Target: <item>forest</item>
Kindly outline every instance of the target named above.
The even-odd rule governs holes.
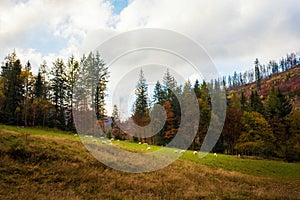
[[[289,54],[278,62],[272,60],[266,65],[261,64],[257,58],[254,62],[254,68],[243,73],[234,72],[232,76],[223,77],[209,82],[196,80],[193,84],[189,79],[183,85],[179,85],[168,69],[164,74],[162,82],[157,81],[151,99],[148,95],[147,79],[141,69],[137,82],[135,93],[136,97],[130,118],[139,126],[144,126],[150,123],[150,111],[156,103],[163,106],[166,112],[166,120],[162,129],[154,136],[143,139],[126,134],[117,124],[126,124],[126,120],[120,123],[118,106],[114,105],[111,115],[105,109],[108,92],[107,86],[110,76],[109,68],[105,64],[99,53],[90,53],[78,60],[73,55],[66,61],[59,58],[49,65],[45,62],[41,63],[37,75],[33,74],[31,64],[29,60],[24,66],[14,51],[4,59],[1,67],[0,90],[0,123],[4,124],[29,127],[45,127],[56,128],[66,131],[76,132],[73,116],[73,93],[77,79],[89,79],[93,86],[91,93],[92,105],[95,111],[99,123],[106,133],[107,137],[121,140],[140,141],[156,145],[166,145],[175,137],[180,126],[182,114],[180,108],[179,99],[187,98],[187,94],[194,91],[199,105],[200,120],[196,136],[189,149],[199,150],[208,130],[211,118],[219,118],[212,111],[212,103],[211,94],[226,87],[227,99],[226,120],[220,137],[212,152],[224,153],[234,155],[242,155],[281,159],[291,162],[300,160],[300,111],[294,108],[291,100],[298,94],[283,93],[279,87],[272,86],[268,87],[267,95],[263,96],[259,94],[265,80],[285,72],[298,68],[300,61],[294,53]],[[242,87],[251,84],[256,84],[250,91],[245,91]]]

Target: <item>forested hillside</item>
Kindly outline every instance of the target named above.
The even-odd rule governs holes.
[[[155,104],[161,104],[166,111],[166,121],[163,127],[155,136],[145,139],[129,136],[117,125],[119,121],[119,110],[115,104],[112,114],[106,112],[105,105],[105,99],[108,94],[107,85],[109,78],[109,71],[99,53],[84,56],[78,61],[72,56],[66,61],[57,59],[51,63],[42,62],[37,75],[33,75],[30,62],[23,65],[18,58],[15,51],[7,56],[2,65],[0,84],[0,123],[21,126],[33,126],[54,127],[64,130],[75,131],[72,112],[73,89],[77,78],[87,80],[94,84],[89,94],[99,123],[109,138],[113,137],[117,139],[144,142],[156,145],[166,145],[175,137],[181,124],[182,115],[179,100],[185,101],[189,98],[189,94],[194,92],[197,98],[200,110],[200,116],[199,127],[190,149],[199,150],[209,127],[210,119],[214,118],[215,122],[222,123],[218,115],[212,113],[212,105],[211,94],[220,92],[224,86],[227,90],[227,109],[227,114],[223,130],[218,142],[212,151],[216,152],[283,159],[290,161],[299,161],[300,149],[300,113],[297,109],[299,104],[298,99],[300,85],[299,60],[295,54],[288,55],[286,59],[282,59],[279,64],[272,60],[267,66],[259,63],[257,58],[254,63],[254,69],[243,73],[234,73],[234,75],[207,82],[198,80],[193,83],[187,80],[183,86],[178,84],[174,77],[168,70],[164,73],[162,83],[158,79],[153,92],[153,97],[149,97],[147,79],[142,70],[137,78],[135,100],[130,118],[138,125],[145,126],[150,122],[149,114]],[[186,135],[190,133],[190,128],[185,128]],[[123,120],[121,124],[126,125],[127,121]]]

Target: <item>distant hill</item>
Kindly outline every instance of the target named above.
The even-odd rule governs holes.
[[[271,87],[273,86],[277,89],[278,87],[282,93],[289,96],[292,100],[294,108],[295,109],[300,110],[300,65],[297,65],[297,66],[286,71],[282,72],[279,73],[268,78],[265,78],[261,80],[261,88],[262,89],[258,90],[256,82],[255,82],[248,84],[243,85],[235,88],[231,88],[228,90],[229,98],[233,92],[235,92],[240,96],[242,90],[244,90],[245,96],[249,99],[251,92],[252,91],[256,90],[261,97],[261,99],[265,99],[266,98]]]

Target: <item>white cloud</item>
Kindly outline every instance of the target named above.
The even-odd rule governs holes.
[[[241,70],[251,67],[254,59],[257,57],[264,61],[282,56],[289,52],[298,50],[300,41],[300,27],[298,26],[300,19],[300,6],[298,0],[292,0],[284,2],[279,0],[269,1],[261,1],[257,0],[247,1],[230,0],[220,1],[189,0],[185,1],[175,0],[171,1],[165,0],[136,0],[131,2],[127,8],[120,14],[119,22],[116,27],[120,30],[126,30],[141,27],[166,28],[183,33],[194,39],[204,46],[215,62],[221,69],[219,70],[229,73],[232,69],[224,70],[224,66],[240,66],[236,69]],[[244,65],[243,68],[239,65]]]
[[[3,59],[12,49],[19,49],[21,53],[19,56],[26,55],[21,52],[36,52],[33,54],[39,54],[28,43],[29,38],[42,37],[35,34],[41,34],[35,30],[45,29],[51,33],[53,38],[48,38],[49,40],[55,38],[62,38],[67,41],[67,45],[61,49],[57,49],[56,52],[47,52],[45,56],[48,54],[57,54],[57,56],[64,57],[68,56],[73,53],[77,53],[81,42],[88,32],[100,28],[109,28],[110,24],[115,20],[111,13],[111,5],[107,2],[103,0],[91,0],[87,1],[75,0],[68,0],[64,1],[54,0],[29,0],[25,2],[13,3],[10,1],[6,0],[0,2],[0,55]],[[45,45],[45,49],[50,48]]]
[[[247,1],[237,0],[226,0],[222,1],[212,0],[171,0],[130,0],[127,7],[117,16],[112,14],[112,6],[109,1],[101,0],[91,0],[87,1],[75,0],[60,1],[56,0],[29,0],[16,4],[9,0],[1,0],[0,5],[0,54],[2,58],[8,53],[8,49],[18,48],[30,52],[32,48],[26,42],[29,36],[34,38],[35,30],[45,28],[55,37],[62,38],[67,41],[65,47],[59,49],[55,52],[49,50],[49,54],[65,57],[72,53],[79,54],[83,51],[88,51],[94,49],[100,41],[115,34],[114,29],[118,32],[146,27],[170,29],[184,34],[195,40],[205,48],[219,69],[222,74],[229,73],[234,70],[242,71],[252,66],[253,60],[258,56],[264,63],[269,59],[276,59],[290,52],[299,50],[300,36],[300,8],[298,0],[291,0],[284,2],[280,0],[268,0],[264,1],[256,0]],[[105,30],[99,35],[90,33],[99,29]],[[42,53],[42,56],[47,56],[47,53]],[[85,41],[83,47],[80,45]]]

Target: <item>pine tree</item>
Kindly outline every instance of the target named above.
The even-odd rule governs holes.
[[[45,89],[46,91],[44,80],[43,82],[42,72],[41,74],[41,69],[39,69],[38,74],[35,81],[34,86],[34,98],[42,98],[44,97]]]
[[[196,80],[194,86],[194,92],[197,98],[200,98],[201,96],[200,85],[198,80]]]
[[[11,53],[13,54],[9,54],[4,63],[4,66],[2,66],[2,76],[4,79],[4,84],[3,82],[5,99],[4,108],[4,112],[5,116],[4,118],[4,122],[10,124],[19,124],[20,115],[21,111],[21,102],[23,98],[24,89],[21,77],[22,68],[21,63],[17,56],[15,52]]]
[[[65,71],[65,67],[64,63],[62,59],[58,59],[53,63],[53,67],[51,73],[52,77],[50,81],[52,93],[51,100],[54,105],[55,109],[55,125],[60,128],[64,130],[66,128],[65,113],[65,112],[67,108],[67,102],[68,98],[67,91],[68,84],[67,83],[67,79]]]
[[[157,103],[163,105],[166,100],[166,95],[164,91],[162,86],[158,80],[156,84],[156,86],[155,84],[153,99],[154,103]]]
[[[286,157],[287,151],[286,152],[287,146],[288,135],[286,134],[287,124],[285,117],[289,115],[290,114],[292,110],[292,106],[287,97],[280,92],[280,90],[275,90],[274,86],[270,89],[269,93],[268,98],[266,102],[266,109],[267,117],[272,128],[273,133],[275,136],[275,138],[276,156],[281,157]]]
[[[66,75],[67,87],[66,91],[67,95],[67,111],[68,115],[66,117],[67,122],[66,127],[67,125],[68,130],[72,131],[76,131],[75,130],[73,115],[73,94],[75,87],[75,85],[80,68],[78,61],[76,61],[73,55],[68,59],[68,61],[66,71],[67,71]]]
[[[255,67],[255,74],[256,84],[259,91],[261,88],[261,75],[260,68],[261,66],[258,59],[256,57],[255,63],[254,61]]]
[[[31,71],[31,65],[29,61],[28,61],[21,73],[21,78],[24,85],[24,93],[22,101],[22,114],[25,127],[26,126],[28,126],[28,119],[30,112],[29,108],[32,103],[33,99],[33,92],[34,82],[34,78]]]
[[[133,113],[133,119],[137,125],[138,124],[140,126],[144,126],[149,122],[149,118],[148,113],[149,115],[148,96],[148,87],[146,83],[146,80],[144,76],[143,70],[141,70],[139,76],[139,80],[137,84],[135,92],[136,96],[136,99],[134,104]]]
[[[105,121],[106,116],[105,103],[105,99],[107,95],[107,86],[109,75],[108,68],[105,64],[103,60],[101,58],[99,52],[97,52],[95,58],[94,65],[95,63],[95,68],[98,73],[97,75],[96,73],[96,78],[97,86],[96,84],[95,102],[95,106],[97,118],[103,121]]]
[[[257,92],[258,91],[251,91],[250,102],[250,110],[256,112],[260,113],[264,115],[265,113],[265,111],[264,106],[260,97]]]
[[[120,122],[119,111],[116,105],[113,106],[112,116],[112,120],[111,127],[112,131],[111,131],[113,136],[116,138],[120,138],[120,134],[121,132],[119,126],[118,128],[117,122]]]

